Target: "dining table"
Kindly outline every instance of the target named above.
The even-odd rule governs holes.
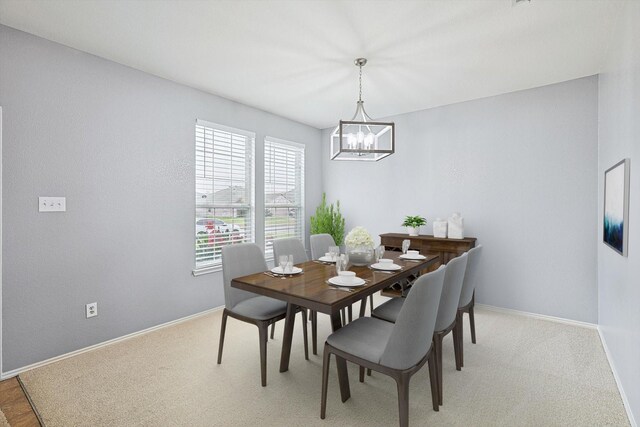
[[[360,310],[360,317],[364,316],[366,298],[375,293],[412,276],[417,276],[439,261],[439,255],[427,255],[422,259],[403,259],[401,252],[388,251],[383,255],[401,268],[395,271],[378,270],[368,266],[349,265],[348,269],[365,281],[365,285],[354,287],[341,287],[328,283],[329,279],[336,276],[335,264],[316,261],[309,261],[294,265],[302,269],[301,273],[288,275],[275,275],[270,270],[232,279],[231,286],[240,289],[287,302],[287,307],[280,364],[280,372],[286,372],[289,368],[289,364],[296,313],[302,308],[330,315],[331,325],[334,332],[342,327],[341,310],[359,301],[363,301]],[[342,402],[350,398],[350,393],[346,361],[336,356],[337,369]]]

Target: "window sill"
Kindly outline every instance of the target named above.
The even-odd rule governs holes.
[[[195,278],[196,277],[208,274],[222,271],[222,266],[220,265],[215,265],[217,266],[206,267],[192,270],[192,274]]]

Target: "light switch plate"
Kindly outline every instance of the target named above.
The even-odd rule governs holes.
[[[66,197],[52,197],[46,196],[44,197],[39,197],[39,212],[66,212]]]

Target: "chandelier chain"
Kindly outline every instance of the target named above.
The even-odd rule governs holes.
[[[359,67],[359,102],[362,102],[362,64],[360,64]]]

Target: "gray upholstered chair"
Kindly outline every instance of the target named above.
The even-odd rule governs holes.
[[[316,234],[310,236],[311,255],[312,259],[316,260],[325,255],[329,250],[329,246],[336,246],[335,242],[333,238],[330,234]]]
[[[252,243],[242,243],[222,247],[223,280],[225,300],[225,306],[222,317],[217,364],[221,364],[227,319],[231,317],[257,326],[259,331],[259,339],[262,386],[266,386],[266,366],[268,326],[273,323],[286,317],[286,302],[231,287],[231,282],[233,278],[239,277],[265,271],[267,267],[264,256],[260,248]],[[308,359],[308,349],[306,327],[306,313],[302,311],[305,354],[305,358]]]
[[[460,366],[464,366],[463,347],[463,316],[466,311],[469,315],[469,319],[472,343],[476,344],[475,321],[474,317],[475,295],[475,289],[477,282],[478,269],[482,251],[482,245],[480,245],[467,251],[468,257],[467,264],[460,299],[458,305],[458,318],[457,322],[459,339],[459,350]]]
[[[424,275],[417,279],[408,294],[395,324],[379,319],[367,317],[359,318],[329,336],[324,347],[321,407],[321,418],[325,419],[330,358],[332,354],[361,366],[360,378],[362,382],[365,367],[393,377],[397,383],[400,427],[408,426],[409,386],[410,379],[428,360],[429,364],[433,410],[439,411],[435,360],[432,341],[445,273],[445,269],[442,265],[438,270]]]
[[[303,244],[298,238],[285,238],[281,239],[273,240],[273,252],[275,265],[278,265],[279,256],[284,255],[293,255],[293,263],[298,264],[303,263],[309,260]]]
[[[460,338],[457,332],[456,327],[457,309],[465,273],[468,255],[465,253],[447,262],[445,273],[444,285],[437,316],[434,335],[434,342],[437,370],[438,386],[439,404],[443,405],[443,386],[442,345],[443,339],[449,332],[453,333],[454,350],[457,370],[461,369],[459,354],[459,346]]]
[[[444,285],[438,311],[433,340],[437,367],[438,389],[438,396],[439,404],[442,405],[443,398],[442,361],[442,345],[443,339],[449,332],[453,332],[454,350],[457,371],[461,369],[459,343],[461,339],[456,328],[457,312],[468,257],[466,253],[453,259],[446,265]],[[395,298],[381,305],[374,310],[373,316],[377,318],[391,322],[395,322],[405,302],[404,298]]]
[[[278,265],[279,256],[284,255],[293,255],[293,263],[298,264],[303,263],[309,260],[303,244],[299,239],[293,238],[281,238],[273,241],[273,248],[274,264]],[[317,313],[311,310],[310,315],[312,326],[312,350],[314,355],[317,355]],[[275,322],[271,328],[271,338],[274,339],[275,329]],[[303,325],[306,331],[306,323]],[[306,309],[302,310],[306,313]]]

